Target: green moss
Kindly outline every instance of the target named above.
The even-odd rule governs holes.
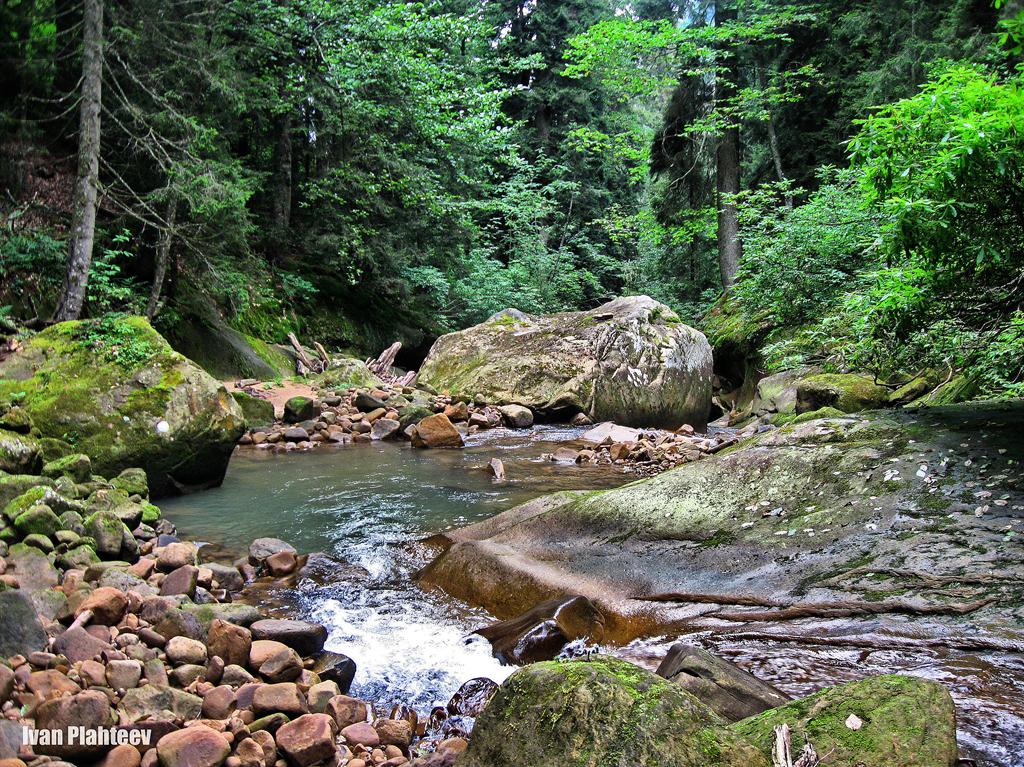
[[[790,421],[791,423],[796,424],[804,423],[810,421],[825,418],[845,417],[846,413],[834,407],[824,407],[814,411],[810,411],[799,414],[794,414]]]

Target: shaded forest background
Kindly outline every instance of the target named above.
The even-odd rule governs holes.
[[[386,0],[4,0],[0,6],[0,137],[3,147],[0,169],[0,316],[36,323],[49,320],[60,302],[75,214],[88,11],[99,9],[103,28],[96,231],[82,316],[140,312],[183,348],[225,326],[257,343],[283,343],[288,332],[366,356],[399,339],[413,365],[437,335],[475,323],[508,305],[533,313],[592,307],[615,295],[646,293],[670,305],[718,343],[772,371],[814,362],[836,369],[868,370],[894,386],[920,376],[966,375],[965,394],[1020,395],[1024,352],[1024,155],[1020,4],[987,0],[734,1],[465,0],[413,3]]]

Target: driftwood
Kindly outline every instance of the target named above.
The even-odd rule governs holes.
[[[288,333],[287,337],[296,355],[298,371],[300,375],[305,375],[310,371],[315,369],[313,361],[308,355],[304,348],[302,347],[294,333]]]
[[[370,371],[382,378],[394,378],[391,371],[398,353],[402,346],[401,342],[396,341],[383,352],[380,355],[376,360],[367,360],[366,364]]]
[[[750,595],[720,595],[689,593],[665,593],[638,598],[645,601],[761,607],[770,608],[762,611],[718,611],[707,613],[702,616],[733,622],[760,622],[796,620],[806,618],[837,618],[886,614],[937,615],[966,615],[996,601],[995,597],[966,603],[919,605],[903,600],[891,600],[872,602],[846,600],[822,603],[781,601]]]
[[[314,342],[313,346],[319,358],[325,366],[325,370],[330,364],[330,359],[324,347],[318,342]]]

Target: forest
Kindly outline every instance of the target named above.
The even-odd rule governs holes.
[[[437,335],[474,324],[509,305],[533,314],[591,308],[617,295],[650,294],[722,345],[741,345],[769,372],[812,363],[837,371],[861,369],[892,388],[917,379],[960,382],[958,398],[1024,393],[1024,95],[1021,90],[1024,14],[1014,0],[855,0],[851,2],[598,0],[280,0],[5,0],[0,8],[1,140],[0,318],[30,324],[113,313],[145,314],[171,342],[224,325],[264,344],[283,343],[289,333],[365,356],[401,339],[405,364],[416,365]]]

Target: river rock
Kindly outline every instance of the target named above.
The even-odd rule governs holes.
[[[470,744],[459,760],[460,767],[518,767],[535,764],[634,765],[638,767],[767,767],[771,762],[749,743],[727,729],[725,721],[678,686],[640,667],[610,657],[598,656],[590,661],[542,662],[522,668],[505,681],[476,722]]]
[[[330,714],[336,721],[339,730],[343,730],[350,725],[368,721],[371,706],[363,701],[343,694],[335,696],[328,701],[325,713]]]
[[[329,651],[325,651],[318,656],[313,664],[312,671],[322,680],[335,682],[343,694],[348,692],[354,679],[356,671],[356,664],[352,659],[343,654]]]
[[[63,655],[72,663],[90,660],[105,650],[110,648],[110,644],[94,636],[81,627],[72,627],[65,631],[53,640],[53,651]],[[14,653],[7,653],[0,649],[0,654],[6,656]],[[6,622],[0,622],[0,626],[5,625]]]
[[[453,695],[446,706],[448,713],[457,716],[466,716],[475,718],[479,716],[499,688],[495,682],[487,678],[478,677],[465,681]]]
[[[59,438],[73,430],[79,451],[91,457],[93,471],[109,478],[130,467],[142,467],[147,473],[151,493],[164,496],[184,488],[209,486],[221,482],[231,453],[245,426],[242,411],[221,384],[177,352],[141,317],[107,317],[56,324],[25,341],[21,350],[0,361],[0,381],[25,393],[20,403],[42,436]],[[136,353],[131,359],[115,356],[108,350],[128,343]]]
[[[257,667],[254,665],[262,676],[268,681],[274,683],[292,681],[299,678],[303,670],[302,658],[290,647],[285,647],[275,652],[261,664]],[[254,645],[259,643],[254,641]]]
[[[321,407],[318,402],[308,397],[302,396],[295,396],[286,401],[284,408],[284,414],[283,419],[286,423],[295,424],[315,419],[321,413]]]
[[[671,309],[644,295],[616,299],[590,311],[531,316],[514,310],[501,311],[482,324],[438,338],[420,369],[418,381],[465,398],[480,392],[488,402],[504,404],[516,403],[553,418],[583,412],[595,420],[610,420],[634,426],[675,426],[685,422],[700,428],[705,424],[711,403],[712,363],[711,348],[703,334],[683,324]]]
[[[47,637],[32,603],[27,594],[17,590],[0,591],[0,657],[7,658],[14,655],[28,655],[33,652],[44,648],[47,643]]]
[[[274,538],[265,537],[256,539],[250,544],[248,555],[250,564],[259,565],[267,558],[276,553],[283,551],[287,551],[293,554],[297,554],[296,549],[282,540]]]
[[[337,697],[341,697],[340,690],[337,684],[332,681],[323,681],[310,686],[306,694],[306,697],[309,708],[312,713],[326,713],[330,700]]]
[[[413,447],[425,448],[460,447],[464,445],[462,435],[454,426],[447,417],[440,413],[424,418],[411,428],[411,439]]]
[[[701,648],[681,643],[672,644],[656,673],[680,685],[727,720],[734,722],[786,703],[790,698],[774,687],[758,679],[751,674]]]
[[[545,601],[513,619],[495,623],[474,632],[490,640],[495,658],[511,664],[523,664],[554,659],[569,642],[583,639],[595,644],[603,641],[605,618],[599,609],[587,598],[579,595]]]
[[[518,429],[529,428],[534,423],[534,417],[532,412],[529,408],[516,404],[502,405],[498,408],[503,420],[507,426]]]
[[[75,612],[76,616],[87,610],[91,611],[93,623],[109,626],[116,625],[122,618],[127,608],[128,600],[124,592],[112,587],[101,587],[94,590],[79,606]]]
[[[279,728],[275,735],[277,745],[286,755],[291,763],[299,767],[307,767],[328,759],[334,755],[335,751],[334,737],[335,733],[335,724],[332,718],[324,714],[303,714]]]
[[[29,474],[36,475],[42,466],[40,445],[35,439],[6,430],[0,428],[0,470],[12,475]]]
[[[68,733],[70,727],[79,727],[93,729],[111,727],[115,722],[109,700],[105,694],[99,691],[85,691],[70,696],[51,699],[39,705],[35,712],[35,725],[37,729],[45,730],[52,729]],[[35,746],[36,753],[53,756],[70,758],[95,757],[109,750],[108,746],[83,744],[80,738],[73,744],[70,737],[65,737],[63,744],[46,746],[40,745]]]
[[[274,712],[281,712],[291,716],[295,716],[307,713],[309,709],[305,698],[297,685],[290,682],[266,684],[255,687],[252,700],[252,709],[257,715],[261,715]]]
[[[796,700],[734,724],[731,729],[757,746],[766,757],[771,754],[775,726],[785,723],[791,727],[793,744],[802,744],[806,737],[820,757],[829,754],[827,761],[837,765],[865,764],[874,767],[952,767],[957,764],[956,719],[952,697],[941,684],[916,677],[888,675],[827,688],[816,694]]]
[[[190,720],[198,718],[202,709],[202,699],[195,695],[171,687],[148,684],[127,691],[120,701],[119,714],[130,723],[145,719],[152,719],[168,721],[174,719]]]
[[[161,596],[169,596],[184,595],[191,598],[195,596],[198,578],[199,569],[192,565],[184,565],[167,574],[161,583],[159,592]]]
[[[219,767],[227,758],[230,753],[230,747],[227,740],[219,733],[209,727],[202,725],[196,725],[166,735],[157,742],[156,749],[161,767]]]
[[[195,565],[197,561],[197,548],[194,543],[184,542],[173,542],[156,549],[156,567],[163,572],[168,573],[186,566]]]
[[[263,561],[263,567],[266,572],[273,577],[283,577],[292,573],[298,568],[298,559],[293,552],[284,551],[274,553]]]
[[[253,623],[250,628],[253,638],[257,640],[275,640],[293,649],[304,657],[310,656],[322,651],[328,634],[326,628],[320,625],[301,620],[265,619]]]
[[[642,430],[621,425],[610,422],[605,422],[597,425],[582,434],[580,439],[594,444],[600,444],[634,442],[642,436]]]
[[[377,733],[382,746],[394,745],[404,750],[409,747],[413,736],[413,728],[411,723],[404,719],[390,719],[378,719],[373,722],[373,728]]]
[[[207,660],[207,647],[200,641],[182,636],[175,636],[168,641],[165,649],[168,659],[175,664],[205,664]]]
[[[366,722],[360,722],[349,725],[341,730],[342,737],[350,744],[363,746],[369,748],[373,748],[380,745],[380,739],[378,733],[370,723]]]
[[[245,584],[244,578],[236,567],[225,565],[218,563],[204,563],[204,567],[209,568],[213,574],[213,578],[216,584],[230,593],[241,591]]]
[[[211,655],[221,657],[226,664],[244,666],[248,663],[252,645],[252,639],[251,632],[246,628],[215,618],[211,623],[208,631],[207,640],[208,651]]]
[[[136,660],[110,660],[106,666],[105,677],[108,686],[115,690],[125,689],[125,690],[137,687],[141,679],[142,673],[142,664]]]
[[[373,440],[382,440],[387,439],[397,434],[400,428],[400,422],[389,418],[379,418],[373,422],[370,433]]]
[[[205,718],[222,720],[229,718],[236,708],[236,699],[235,692],[230,686],[222,685],[209,690],[203,697],[202,716]]]

